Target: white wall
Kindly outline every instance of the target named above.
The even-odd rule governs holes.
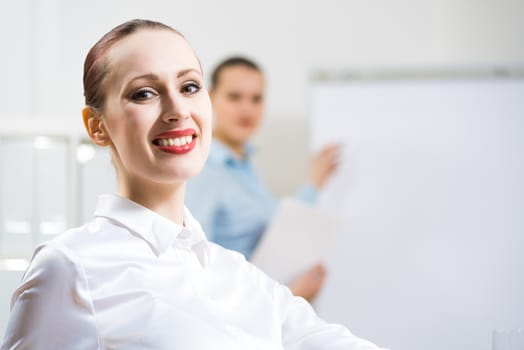
[[[194,46],[208,72],[218,60],[232,53],[246,54],[258,60],[265,68],[268,76],[267,121],[257,141],[264,149],[258,159],[264,176],[277,193],[290,192],[301,180],[305,165],[307,138],[306,121],[308,101],[307,87],[311,71],[315,69],[375,69],[387,67],[496,66],[524,63],[524,46],[521,41],[524,30],[524,0],[375,0],[275,1],[247,2],[239,0],[203,1],[159,1],[118,0],[110,1],[21,0],[4,4],[0,16],[0,29],[4,37],[0,59],[0,74],[4,83],[0,85],[0,95],[4,101],[0,117],[41,115],[78,119],[83,100],[81,82],[83,60],[89,48],[104,32],[123,21],[135,17],[150,18],[166,22],[182,31]],[[296,154],[298,167],[275,173],[269,164],[275,164],[278,169],[284,168],[292,154]],[[281,149],[282,137],[275,141],[273,133],[294,136],[286,139],[285,153],[273,152]]]
[[[223,56],[235,53],[248,55],[258,60],[265,68],[268,78],[266,123],[257,139],[261,148],[257,160],[270,187],[278,193],[291,192],[302,179],[306,166],[307,145],[308,83],[311,72],[316,69],[365,69],[457,66],[462,67],[524,64],[524,46],[522,40],[524,29],[524,0],[338,0],[306,1],[302,0],[249,2],[239,0],[179,1],[97,0],[87,1],[45,0],[19,0],[4,3],[0,12],[0,30],[2,34],[2,52],[0,56],[1,98],[0,129],[15,119],[45,125],[48,118],[56,129],[67,128],[75,117],[80,124],[80,109],[83,105],[81,81],[83,60],[89,48],[106,31],[125,20],[137,17],[161,20],[181,30],[194,46],[207,72]],[[2,274],[1,281],[3,291],[6,278]],[[1,305],[8,305],[2,294]],[[63,124],[54,120],[68,120]]]

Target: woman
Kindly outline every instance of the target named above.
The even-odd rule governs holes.
[[[187,204],[202,225],[209,239],[225,247],[242,253],[249,260],[277,207],[277,202],[257,175],[251,163],[252,148],[249,142],[253,134],[258,128],[262,119],[264,100],[264,79],[262,71],[256,63],[244,57],[231,57],[218,64],[211,76],[211,87],[210,91],[215,119],[213,134],[214,138],[209,157],[203,171],[188,183]],[[338,146],[332,145],[324,149],[312,159],[307,181],[298,191],[296,197],[309,204],[315,204],[318,191],[336,168],[338,161]],[[290,283],[290,287],[294,294],[311,301],[319,291],[324,281],[326,271],[321,263],[314,266]],[[277,140],[284,144],[292,139],[291,134],[289,139]]]
[[[86,102],[83,118],[89,136],[97,145],[110,147],[117,174],[119,196],[101,195],[93,220],[37,247],[30,265],[12,299],[12,311],[2,349],[315,349],[376,349],[371,343],[357,338],[341,326],[329,325],[318,319],[307,303],[292,296],[288,289],[274,282],[244,260],[242,256],[208,242],[198,223],[184,207],[185,182],[202,169],[211,141],[211,104],[203,82],[200,64],[191,47],[178,32],[158,22],[135,20],[119,25],[101,38],[88,53],[84,68],[84,85]]]

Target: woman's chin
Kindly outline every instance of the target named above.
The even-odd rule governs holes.
[[[195,164],[191,164],[191,166],[186,168],[182,168],[176,169],[176,170],[173,174],[173,178],[177,179],[176,183],[177,182],[185,182],[191,179],[199,174],[203,168],[204,163],[202,163],[202,164],[198,166]]]

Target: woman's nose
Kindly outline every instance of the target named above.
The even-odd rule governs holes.
[[[190,113],[189,109],[187,104],[182,97],[176,96],[166,96],[163,102],[162,115],[162,119],[167,123],[175,122],[187,119],[189,119]]]

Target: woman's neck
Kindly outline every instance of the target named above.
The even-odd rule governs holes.
[[[185,183],[164,185],[156,183],[152,183],[138,179],[128,179],[125,181],[119,181],[119,195],[135,202],[169,219],[182,226],[184,225],[184,209]]]
[[[215,130],[213,134],[213,137],[225,145],[229,148],[230,148],[233,153],[237,158],[242,159],[245,157],[245,143],[241,142],[237,142],[227,137],[221,133]]]

